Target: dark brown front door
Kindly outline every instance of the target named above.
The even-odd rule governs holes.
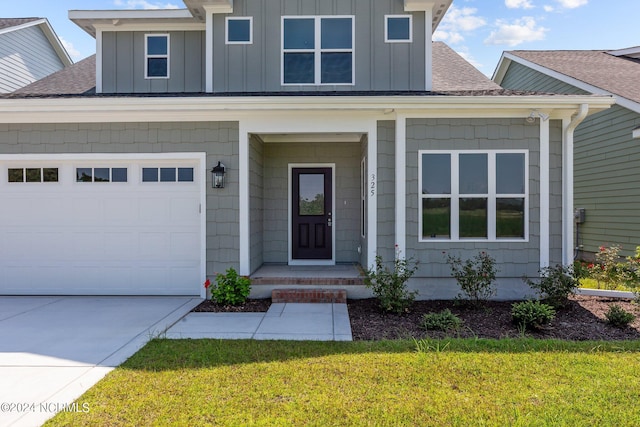
[[[292,168],[292,259],[297,260],[332,260],[332,168]]]

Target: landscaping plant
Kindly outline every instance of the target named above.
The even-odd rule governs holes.
[[[512,304],[512,321],[522,328],[536,330],[551,322],[555,317],[555,311],[552,306],[536,300],[529,300]]]
[[[611,325],[619,328],[623,328],[627,326],[635,320],[635,316],[631,313],[628,312],[618,305],[614,304],[610,306],[608,311],[605,315],[607,322]]]
[[[498,270],[495,264],[495,259],[483,251],[472,258],[464,261],[458,256],[447,255],[447,262],[451,268],[451,274],[456,280],[462,291],[458,296],[458,298],[466,301],[476,307],[482,305],[496,294],[496,287],[494,283]]]
[[[424,315],[421,324],[422,327],[427,330],[455,331],[461,328],[463,321],[448,309],[445,309],[438,313],[428,313]]]
[[[398,314],[405,313],[414,301],[418,291],[409,291],[407,288],[407,282],[413,275],[417,269],[417,263],[411,259],[407,259],[400,257],[400,253],[396,250],[396,255],[392,269],[384,262],[381,256],[375,256],[375,267],[366,271],[364,282],[366,287],[371,289],[374,295],[378,300],[379,304],[383,311]]]
[[[214,302],[225,305],[236,305],[243,304],[247,299],[249,295],[251,286],[251,282],[248,277],[239,275],[233,267],[226,270],[225,274],[216,274],[215,285],[211,290],[211,298]],[[209,278],[205,283],[205,288],[209,288],[210,284]]]
[[[540,270],[540,278],[538,282],[533,281],[525,276],[522,280],[538,292],[543,301],[556,308],[560,308],[566,305],[570,295],[574,294],[579,285],[579,281],[574,275],[572,267],[557,264],[555,267],[545,267]]]

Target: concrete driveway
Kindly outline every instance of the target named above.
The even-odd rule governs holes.
[[[152,338],[162,333],[199,303],[202,299],[186,297],[0,297],[0,426],[38,426],[60,410],[91,411],[87,404],[80,402],[75,406],[68,406],[110,371],[136,352]]]

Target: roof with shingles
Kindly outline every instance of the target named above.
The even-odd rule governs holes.
[[[95,93],[96,59],[95,54],[70,66],[15,91],[10,94],[11,97],[38,96],[90,95]]]
[[[443,42],[434,42],[432,46],[433,54],[433,63],[432,67],[433,77],[432,83],[434,91],[458,91],[479,90],[483,91],[500,90],[500,86],[491,80]]]
[[[615,56],[603,50],[565,50],[543,51],[529,51],[515,50],[508,53],[540,66],[580,81],[587,84],[638,103],[640,102],[640,60],[623,56]]]
[[[44,18],[30,17],[28,18],[0,18],[0,30],[7,28],[19,26],[31,22],[40,20]]]

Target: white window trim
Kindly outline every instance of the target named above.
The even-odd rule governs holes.
[[[413,43],[413,15],[385,15],[384,20],[384,39],[385,43]],[[409,39],[388,39],[388,28],[389,18],[409,18]]]
[[[145,34],[145,42],[144,51],[145,55],[144,62],[144,67],[145,79],[155,80],[156,79],[170,79],[170,34],[166,33],[161,34],[159,33],[151,33],[149,34]],[[167,37],[167,55],[148,55],[148,41],[149,37]],[[149,58],[167,59],[167,76],[148,76],[148,60]]]
[[[230,45],[249,45],[253,44],[253,17],[245,17],[236,16],[232,17],[225,17],[225,44]],[[246,21],[249,21],[249,41],[229,41],[229,21]]]
[[[529,241],[529,158],[529,150],[418,150],[418,180],[419,184],[418,195],[418,241],[422,243],[445,242],[512,242],[525,243]],[[451,198],[451,209],[450,238],[424,238],[422,220],[422,199],[427,198],[422,193],[422,154],[451,154],[451,195],[431,195],[435,197]],[[488,238],[459,238],[459,200],[461,196],[459,192],[459,154],[488,154],[488,194],[465,194],[464,197],[487,197],[487,234]],[[496,154],[525,154],[525,194],[496,194]],[[496,238],[496,198],[524,198],[525,203],[524,210],[524,238]]]
[[[281,86],[355,86],[355,50],[355,19],[354,15],[307,15],[303,16],[281,16]],[[314,83],[284,83],[284,58],[285,54],[284,43],[284,22],[289,19],[314,19],[315,39],[315,45],[314,49],[289,49],[285,51],[288,53],[314,53],[315,60]],[[352,20],[352,40],[351,49],[322,49],[321,44],[321,21],[326,18],[336,18],[334,19],[347,18]],[[342,53],[351,53],[352,59],[352,70],[351,83],[321,83],[321,57],[322,53],[333,53],[331,52]]]

